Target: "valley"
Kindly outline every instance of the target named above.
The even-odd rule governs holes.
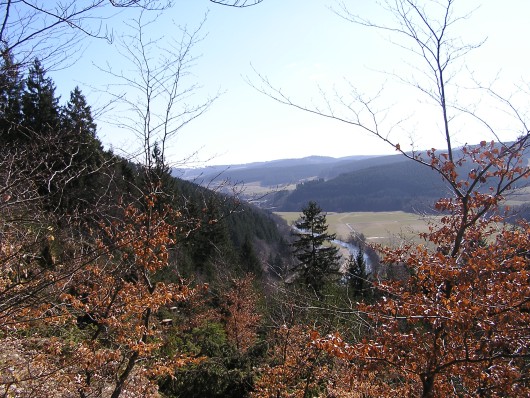
[[[417,234],[427,231],[429,223],[437,220],[436,216],[427,216],[399,211],[393,212],[327,212],[328,229],[330,233],[336,234],[338,239],[345,241],[351,236],[364,236],[367,243],[394,246],[399,245],[403,240],[418,243],[423,241]],[[274,212],[291,226],[300,216],[300,212]]]
[[[523,66],[527,9],[496,5],[491,21],[480,14],[496,2],[389,0],[370,2],[336,2],[331,11],[354,25],[351,34],[312,7],[319,2],[277,2],[265,0],[214,0],[179,2],[171,0],[1,1],[0,53],[0,337],[0,397],[111,398],[530,397],[530,87],[518,81],[480,81],[489,68]],[[482,27],[491,27],[492,39],[501,41],[503,50],[513,49],[513,64],[505,52],[491,48],[485,63],[466,54],[491,43]],[[403,70],[391,50],[363,33],[375,28],[405,53]],[[77,61],[96,68],[74,72]],[[316,153],[342,155],[279,159]],[[379,56],[384,70],[371,62],[371,54]],[[195,167],[222,159],[230,164]],[[477,25],[468,24],[476,10]],[[203,52],[206,68],[198,66]],[[368,69],[379,75],[372,82]],[[211,3],[211,12],[198,3]]]
[[[355,156],[340,158],[314,156],[298,159],[287,159],[239,165],[214,166],[195,169],[173,169],[171,175],[192,181],[203,186],[216,189],[227,194],[237,192],[240,198],[268,211],[279,212],[298,212],[310,200],[316,201],[326,212],[348,213],[353,212],[399,212],[413,214],[435,214],[434,204],[439,198],[451,196],[448,186],[436,171],[417,162],[411,161],[404,156],[395,155],[383,156]],[[519,211],[529,212],[524,208],[530,201],[530,192],[523,180],[519,186],[515,186],[507,198],[506,204]],[[468,161],[462,161],[456,169],[459,179],[464,184],[470,182],[473,165]],[[476,188],[481,192],[487,192],[490,186],[480,182]],[[530,158],[527,150],[522,155],[522,164],[529,164]],[[415,157],[426,159],[428,151],[417,151]],[[455,153],[455,159],[465,158],[463,151],[459,148]],[[401,230],[383,225],[393,234],[402,232]],[[345,230],[337,233],[349,233]],[[393,227],[401,226],[399,222]]]

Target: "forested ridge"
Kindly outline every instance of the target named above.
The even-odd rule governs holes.
[[[370,158],[379,158],[375,161],[379,163],[385,162],[378,157],[369,157],[365,160],[366,156],[355,156],[337,159],[328,157],[313,156],[300,159],[286,159],[240,165],[225,165],[191,169],[177,169],[173,170],[174,175],[200,182],[208,183],[228,179],[234,182],[248,183],[259,182],[262,187],[272,187],[295,183],[299,181],[315,178],[322,178],[329,179],[345,172],[365,167],[370,162]],[[398,157],[394,156],[392,161],[396,161]]]
[[[311,200],[315,200],[328,211],[343,212],[370,211],[399,211],[429,213],[435,213],[434,204],[439,198],[447,194],[447,187],[443,180],[430,169],[425,167],[418,163],[404,161],[403,159],[386,165],[387,157],[378,164],[368,167],[363,167],[357,171],[343,173],[336,177],[329,179],[317,179],[298,183],[293,191],[278,191],[266,204],[279,211],[298,211],[306,203]],[[467,174],[474,166],[468,162],[458,166],[458,174]],[[523,163],[529,163],[529,154],[526,150],[522,155]],[[477,189],[483,191],[488,190],[490,186],[478,184]],[[378,162],[377,158],[370,159],[370,163]],[[454,153],[461,154],[457,149]],[[477,147],[470,144],[470,148]]]
[[[1,116],[2,239],[1,248],[2,282],[0,286],[2,328],[1,391],[9,396],[44,396],[50,388],[57,389],[57,396],[90,396],[111,389],[113,382],[104,372],[124,376],[124,384],[114,386],[114,392],[125,390],[147,397],[147,381],[126,387],[121,358],[135,359],[134,335],[138,333],[147,345],[152,334],[134,330],[134,316],[139,317],[138,327],[149,321],[149,329],[157,329],[156,355],[169,354],[168,363],[154,361],[148,369],[167,391],[173,391],[178,396],[193,388],[199,396],[224,396],[237,385],[231,396],[239,396],[250,388],[249,375],[232,380],[219,374],[219,386],[203,385],[203,391],[195,385],[210,380],[217,364],[192,358],[208,355],[236,363],[225,365],[246,373],[248,360],[233,345],[229,322],[233,298],[248,300],[260,291],[259,284],[277,278],[289,261],[288,235],[278,229],[282,221],[237,199],[170,176],[169,171],[153,151],[154,165],[149,169],[102,148],[89,105],[78,87],[74,88],[68,101],[61,105],[55,94],[55,87],[38,58],[25,70],[6,57],[2,63]],[[157,370],[157,366],[172,368],[171,361],[196,367],[204,373],[197,381],[195,376],[178,388],[164,382]],[[192,341],[202,333],[207,345],[218,344],[216,350]],[[95,357],[87,356],[80,365],[78,355],[86,355],[83,350],[90,350]],[[126,312],[118,310],[132,301],[139,300]],[[158,283],[165,286],[163,296],[157,296]],[[142,304],[146,293],[155,305]],[[143,278],[146,292],[138,286]],[[148,319],[144,313],[155,308]],[[258,303],[245,302],[250,308]]]
[[[225,179],[239,183],[243,188],[247,184],[257,184],[270,189],[271,193],[260,199],[260,206],[277,211],[298,211],[310,201],[315,200],[328,211],[339,212],[374,211],[403,211],[407,212],[436,213],[433,203],[448,192],[443,179],[431,170],[397,155],[389,155],[355,159],[339,159],[315,157],[277,161],[231,167],[221,166],[213,172],[207,168],[195,170],[173,170],[174,175],[182,173],[184,177],[205,185]],[[459,168],[458,173],[467,173],[473,168],[472,164],[463,163]],[[525,215],[526,207],[522,206],[516,210],[518,214]],[[529,162],[529,152],[522,153],[523,162]],[[293,189],[285,189],[285,184],[296,187]],[[479,190],[487,190],[488,186],[479,186]],[[279,167],[277,163],[286,163]],[[461,154],[458,148],[455,153]],[[478,145],[468,145],[473,148]]]
[[[295,211],[309,200],[315,200],[330,211],[344,212],[355,211],[394,211],[401,210],[410,212],[427,210],[431,208],[435,200],[443,194],[445,187],[443,181],[436,176],[428,169],[418,164],[400,161],[389,165],[365,168],[359,171],[341,175],[328,181],[320,180],[310,181],[298,184],[295,190],[286,194],[278,194],[279,200],[273,203],[274,207],[281,211]]]
[[[317,109],[298,104],[263,76],[257,90],[283,104],[360,128],[393,148],[407,161],[389,164],[396,174],[384,174],[381,168],[367,168],[326,181],[304,181],[292,195],[301,213],[293,228],[231,195],[224,194],[172,177],[166,151],[168,140],[212,105],[213,98],[195,106],[178,102],[190,89],[181,82],[197,32],[188,30],[174,58],[162,58],[163,64],[150,69],[152,57],[140,57],[139,76],[114,75],[147,95],[145,102],[117,96],[136,110],[139,118],[122,121],[141,142],[141,151],[126,158],[102,147],[92,109],[79,87],[73,87],[69,98],[62,102],[45,66],[69,49],[70,41],[55,45],[64,32],[77,32],[83,37],[105,38],[85,26],[83,16],[95,7],[139,7],[141,12],[162,11],[172,2],[142,1],[94,1],[82,10],[69,3],[6,2],[0,5],[5,13],[0,30],[0,297],[0,395],[8,397],[251,397],[255,398],[364,397],[525,397],[530,395],[530,223],[512,216],[504,201],[512,191],[524,187],[530,175],[528,113],[489,87],[478,87],[517,123],[513,141],[484,139],[476,145],[454,146],[453,111],[497,137],[496,130],[476,108],[464,110],[451,105],[445,91],[451,81],[446,68],[476,47],[445,38],[446,33],[465,18],[454,14],[454,0],[429,2],[439,13],[412,0],[398,0],[384,3],[398,25],[389,27],[363,19],[345,7],[340,11],[346,20],[364,27],[391,32],[404,40],[431,77],[413,86],[434,101],[446,147],[409,152],[395,141],[370,101],[354,90],[351,99]],[[392,203],[377,184],[420,205],[431,199],[430,209],[439,215],[415,241],[401,240],[395,247],[369,247],[358,235],[350,240],[359,249],[346,259],[340,256],[326,220],[327,205],[348,207],[350,201],[370,200],[382,208]],[[140,17],[134,41],[145,56],[149,51]],[[262,1],[211,0],[221,5],[244,8]],[[377,250],[381,262],[367,265],[363,252]],[[167,107],[157,114],[153,103],[166,101]],[[332,107],[346,105],[347,117]],[[409,180],[397,179],[399,173],[409,175]]]

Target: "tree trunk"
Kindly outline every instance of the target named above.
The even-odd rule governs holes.
[[[430,398],[434,397],[434,393],[433,389],[434,385],[434,374],[424,374],[420,376],[422,377],[421,378],[423,389],[422,394],[422,398]]]
[[[119,378],[116,384],[116,386],[111,396],[111,398],[118,398],[120,395],[122,391],[124,385],[129,376],[133,369],[136,363],[136,361],[139,355],[137,351],[135,351],[130,357],[126,368]]]

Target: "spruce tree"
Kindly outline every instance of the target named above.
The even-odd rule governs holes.
[[[62,114],[63,123],[67,128],[85,138],[85,136],[95,138],[96,134],[96,125],[93,119],[91,108],[87,103],[86,99],[77,85],[74,90],[70,94],[70,98],[66,105],[63,109]]]
[[[331,241],[335,239],[335,234],[327,234],[328,226],[326,220],[326,216],[316,202],[310,201],[306,207],[302,209],[302,213],[301,217],[294,225],[297,231],[295,232],[296,240],[293,244],[294,254],[298,261],[298,265],[294,268],[300,272],[305,284],[314,291],[318,298],[322,298],[322,289],[324,285],[326,276],[338,270],[339,262],[338,248],[332,245]]]
[[[63,136],[61,140],[66,146],[74,146],[72,152],[78,153],[77,157],[78,161],[83,163],[88,169],[92,169],[98,166],[101,161],[102,146],[100,141],[96,137],[96,125],[93,119],[91,108],[87,103],[85,97],[77,86],[70,94],[70,98],[66,105],[61,109],[61,135]]]
[[[59,114],[60,109],[58,104],[59,100],[55,95],[55,87],[51,78],[46,77],[45,71],[40,61],[36,58],[30,68],[25,84],[25,91],[22,97],[23,115],[23,126],[29,135],[36,134],[40,136],[44,136],[57,131],[60,119]]]
[[[262,274],[262,270],[261,263],[255,250],[250,237],[246,234],[244,242],[240,250],[240,262],[243,268],[244,273],[250,272],[254,274],[259,276]]]
[[[24,84],[19,65],[15,63],[13,56],[10,52],[6,51],[2,53],[0,68],[0,143],[6,145],[12,144],[17,139],[20,132],[19,127],[21,121],[22,111],[22,95]]]
[[[144,174],[144,180],[140,188],[147,193],[152,192],[156,192],[158,195],[157,207],[161,208],[167,204],[172,204],[177,190],[176,182],[171,173],[171,168],[166,161],[164,151],[162,145],[156,140],[150,151],[150,156],[149,163],[145,165]]]
[[[60,132],[62,137],[61,140],[65,147],[72,147],[68,152],[77,154],[75,160],[79,167],[91,172],[101,165],[102,159],[102,147],[101,143],[96,137],[96,125],[93,119],[91,108],[87,103],[85,97],[77,86],[70,94],[70,98],[66,105],[61,109],[61,127]]]
[[[348,267],[347,271],[348,283],[354,297],[365,297],[369,295],[370,289],[370,285],[368,279],[370,274],[367,269],[367,265],[364,256],[364,251],[361,245],[359,245],[359,249],[356,255],[351,256],[348,262]]]
[[[103,151],[101,143],[96,137],[96,125],[93,119],[91,109],[80,89],[76,87],[70,94],[70,99],[61,110],[61,122],[58,141],[63,159],[58,164],[69,165],[68,173],[76,178],[70,180],[68,186],[63,189],[62,208],[68,211],[85,209],[99,196],[98,189],[98,172],[104,161]]]

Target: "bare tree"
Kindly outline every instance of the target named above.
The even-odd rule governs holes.
[[[65,62],[72,63],[77,59],[82,40],[88,37],[103,39],[113,41],[114,33],[110,21],[122,8],[138,8],[144,10],[166,10],[174,5],[175,0],[72,0],[66,1],[32,0],[25,1],[17,0],[5,0],[0,2],[0,55],[15,54],[17,63],[22,64],[30,62],[34,57],[38,57],[50,68],[64,67]],[[214,3],[234,7],[247,7],[261,2],[263,0],[209,0]]]
[[[67,60],[71,62],[83,39],[88,36],[112,41],[113,33],[106,22],[112,16],[110,8],[114,9],[136,7],[144,9],[162,10],[170,7],[173,2],[169,0],[104,0],[70,1],[65,2],[36,0],[26,1],[7,0],[0,3],[2,11],[0,30],[0,42],[2,46],[2,54],[15,54],[18,63],[23,64],[28,62],[37,56],[50,67],[55,67]]]
[[[459,395],[486,396],[528,394],[528,345],[530,334],[526,317],[529,293],[527,281],[512,285],[528,268],[528,223],[522,222],[519,228],[502,224],[503,214],[499,207],[509,191],[522,186],[530,171],[526,157],[530,143],[530,127],[527,112],[517,107],[510,97],[504,97],[491,86],[476,85],[475,89],[497,104],[483,113],[478,106],[467,107],[459,104],[455,88],[465,55],[481,44],[467,44],[454,34],[455,27],[471,15],[458,16],[455,11],[456,0],[386,0],[381,3],[393,18],[394,25],[382,24],[354,15],[344,3],[337,12],[344,18],[356,24],[386,32],[416,61],[421,60],[420,72],[414,67],[413,80],[396,75],[399,81],[409,83],[436,106],[439,125],[445,141],[445,148],[407,151],[391,133],[400,126],[384,122],[389,111],[376,109],[377,95],[369,99],[353,87],[350,95],[337,95],[334,99],[324,96],[324,108],[306,106],[295,101],[261,75],[260,91],[282,103],[315,114],[342,122],[375,136],[409,159],[432,169],[445,180],[451,194],[434,205],[443,215],[439,223],[431,225],[429,232],[421,235],[428,244],[382,249],[385,264],[404,266],[410,276],[406,279],[375,283],[384,296],[373,304],[357,306],[372,322],[366,338],[352,345],[345,344],[340,337],[329,335],[317,341],[320,347],[349,362],[354,369],[376,369],[374,378],[388,389],[382,396],[403,394],[426,397]],[[453,140],[459,132],[455,117],[463,118],[482,128],[480,132],[494,140],[456,148]],[[491,109],[511,117],[509,125],[514,121],[513,142],[502,142]]]
[[[484,43],[466,44],[452,32],[455,26],[470,18],[471,12],[459,17],[454,11],[456,0],[435,0],[425,4],[416,0],[385,0],[381,6],[394,17],[395,25],[384,25],[364,18],[352,13],[343,1],[336,12],[342,17],[356,24],[391,33],[397,38],[395,44],[420,60],[423,69],[412,65],[414,81],[402,76],[392,75],[401,82],[409,83],[437,106],[439,123],[446,143],[445,151],[430,150],[425,153],[413,148],[409,151],[392,135],[400,126],[402,120],[396,121],[394,125],[388,125],[390,109],[377,109],[376,103],[382,95],[381,91],[370,97],[363,94],[351,82],[349,94],[336,93],[331,97],[323,91],[324,106],[309,106],[294,100],[281,89],[274,86],[267,77],[257,73],[260,84],[250,83],[259,91],[279,102],[310,113],[342,122],[376,137],[394,148],[405,157],[435,170],[446,181],[457,200],[462,202],[466,215],[470,199],[475,191],[484,186],[484,178],[495,174],[499,179],[493,188],[492,194],[499,198],[509,190],[515,187],[530,174],[530,168],[519,169],[519,165],[514,163],[514,153],[524,152],[530,144],[530,124],[525,118],[525,112],[494,90],[492,86],[475,85],[474,89],[482,90],[483,96],[495,101],[503,116],[509,115],[518,127],[514,132],[515,141],[508,143],[499,142],[500,149],[494,158],[482,161],[472,175],[464,175],[461,180],[455,180],[454,175],[466,161],[467,154],[460,151],[458,157],[452,140],[457,133],[455,117],[467,117],[482,127],[483,133],[500,141],[500,136],[490,120],[491,114],[482,115],[476,107],[466,107],[458,103],[458,99],[448,93],[455,94],[456,76],[461,69],[464,56]],[[491,206],[487,205],[470,219],[465,215],[452,251],[453,255],[458,254],[462,237],[466,229],[486,213]],[[498,170],[500,163],[506,164],[507,170]],[[509,171],[516,169],[516,176]]]
[[[110,119],[110,123],[134,135],[142,148],[138,152],[131,155],[143,164],[149,173],[155,169],[166,167],[165,153],[168,144],[179,132],[186,125],[206,112],[217,96],[209,97],[195,104],[192,103],[200,87],[190,79],[190,71],[197,59],[192,52],[193,47],[202,39],[201,31],[204,21],[193,31],[180,26],[181,36],[177,39],[166,39],[149,35],[149,30],[156,22],[156,18],[148,20],[143,12],[139,17],[128,24],[132,33],[118,37],[118,51],[128,69],[116,68],[108,64],[102,69],[116,81],[109,86],[109,93],[115,102],[116,109],[123,110],[118,117]],[[156,185],[156,181],[150,181],[152,188]]]

